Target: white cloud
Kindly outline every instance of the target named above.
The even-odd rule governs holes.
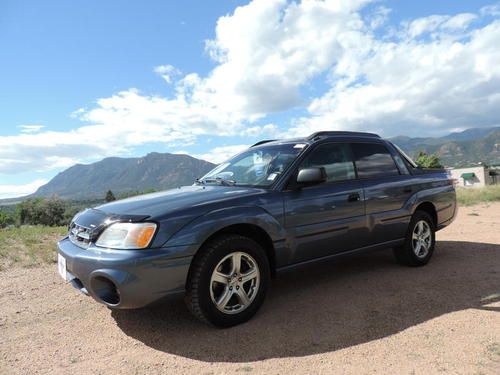
[[[372,14],[368,15],[367,19],[366,20],[372,30],[373,30],[377,29],[385,24],[388,20],[389,16],[392,10],[384,6],[379,6],[374,10]]]
[[[171,65],[166,64],[168,65],[163,65],[157,66],[154,68],[154,72],[160,75],[168,84],[172,83],[175,77],[181,75],[181,71]]]
[[[441,35],[432,33],[445,31],[448,32],[460,32],[465,30],[473,22],[478,19],[478,15],[471,13],[462,13],[454,16],[446,15],[433,15],[416,19],[410,22],[404,22],[403,25],[407,30],[406,30],[409,39],[414,39],[424,34],[430,35],[432,37],[440,37]]]
[[[3,199],[23,196],[34,193],[39,187],[47,183],[47,180],[43,179],[38,179],[28,184],[12,185],[0,185],[0,199]]]
[[[230,146],[226,146],[216,147],[210,150],[208,153],[191,155],[194,157],[200,159],[209,161],[216,164],[222,163],[231,157],[247,149],[251,145],[234,145]]]
[[[455,128],[467,128],[481,126],[491,126],[500,124],[500,64],[500,48],[500,21],[496,20],[480,28],[470,29],[471,23],[478,15],[460,14],[456,16],[431,16],[402,25],[403,32],[399,32],[396,40],[377,40],[372,43],[369,53],[357,60],[342,59],[332,71],[337,79],[327,93],[312,100],[308,107],[309,115],[296,120],[289,134],[302,135],[327,128],[331,129],[375,131],[387,135],[403,134],[416,136],[441,134]],[[338,69],[339,65],[345,72]]]
[[[285,110],[298,105],[302,102],[298,89],[311,79],[330,67],[344,54],[349,52],[350,42],[356,39],[363,32],[364,26],[358,11],[368,2],[363,0],[309,1],[298,3],[288,3],[284,1],[256,0],[247,5],[237,8],[233,14],[220,18],[217,23],[215,39],[207,42],[207,51],[219,64],[208,77],[200,82],[197,94],[216,103],[226,103],[237,112],[248,117],[258,117],[267,113]]]
[[[494,4],[482,7],[480,10],[480,14],[484,16],[499,16],[500,14],[500,3],[496,3],[498,4]]]
[[[67,131],[49,131],[42,128],[24,128],[19,135],[0,137],[0,174],[61,168],[75,162],[128,153],[131,148],[158,142],[170,148],[192,144],[202,137],[219,136],[243,136],[269,138],[286,135],[303,135],[318,130],[336,129],[377,131],[387,135],[405,134],[418,135],[446,132],[451,129],[499,124],[500,114],[500,24],[497,5],[481,8],[475,13],[436,15],[410,20],[396,26],[389,24],[390,9],[379,5],[364,9],[370,0],[337,0],[290,2],[283,0],[255,0],[218,19],[214,39],[206,41],[206,52],[217,64],[205,77],[195,73],[183,74],[171,65],[156,66],[154,71],[173,87],[174,94],[167,97],[147,95],[132,88],[98,100],[92,107],[79,109],[71,115],[85,123],[81,127]],[[304,116],[282,122],[279,126],[269,121],[270,114],[297,109],[307,110]],[[224,146],[202,156],[217,161],[227,158],[234,150]],[[306,98],[303,88],[316,85],[319,79],[322,92]]]
[[[46,127],[43,125],[21,125],[17,127],[20,128],[21,133],[35,133],[41,131],[41,130]]]

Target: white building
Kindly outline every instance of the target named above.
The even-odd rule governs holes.
[[[484,166],[477,166],[475,167],[463,168],[449,169],[450,176],[456,180],[457,180],[457,186],[468,187],[483,187],[487,185],[491,185],[500,184],[500,170],[496,169],[488,168]]]

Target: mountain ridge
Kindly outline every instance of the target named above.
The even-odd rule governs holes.
[[[152,152],[142,157],[123,158],[119,157],[108,157],[97,162],[88,164],[76,164],[59,173],[46,184],[37,189],[37,191],[27,197],[44,197],[55,195],[65,199],[81,200],[102,198],[109,189],[116,195],[136,191],[143,191],[149,189],[155,189],[162,190],[192,184],[195,179],[203,175],[214,167],[212,163],[183,154],[176,154]]]
[[[192,184],[194,180],[211,170],[215,165],[207,161],[195,158],[186,154],[176,154],[152,152],[144,156],[127,158],[114,156],[105,158],[97,162],[86,164],[78,163],[59,173],[46,184],[42,186],[34,193],[27,196],[0,200],[1,204],[13,204],[27,198],[40,197],[45,197],[56,195],[64,199],[77,200],[103,199],[107,191],[111,190],[115,195],[151,189],[162,190]],[[484,162],[491,164],[500,164],[500,127],[475,128],[449,134],[442,137],[413,137],[399,136],[388,139],[396,144],[408,154],[414,157],[421,151],[431,154],[437,154],[443,165],[453,167],[466,166]]]
[[[461,167],[470,166],[482,162],[489,164],[500,164],[500,126],[496,127],[478,128],[467,129],[461,132],[455,132],[442,137],[419,137],[415,138],[400,136],[389,138],[390,141],[396,144],[408,154],[412,156],[416,157],[420,151],[430,154],[435,154],[439,157],[442,164],[449,167]]]

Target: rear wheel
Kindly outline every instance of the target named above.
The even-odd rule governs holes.
[[[435,243],[435,226],[433,221],[429,214],[423,211],[416,211],[413,216],[409,226],[404,245],[401,246],[394,249],[394,254],[397,261],[401,264],[411,266],[422,266],[428,263],[433,254]]]
[[[227,327],[243,323],[252,317],[263,303],[270,279],[270,269],[268,260],[265,252],[261,246],[251,239],[238,235],[227,235],[217,238],[209,243],[200,250],[200,254],[194,259],[188,282],[186,297],[187,305],[195,316],[204,321],[220,327]]]

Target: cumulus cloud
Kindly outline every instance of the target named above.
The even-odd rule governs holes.
[[[409,20],[397,25],[390,23],[390,9],[367,0],[315,0],[296,2],[281,0],[255,0],[216,21],[215,38],[206,42],[206,52],[216,65],[206,76],[193,72],[184,74],[170,64],[153,68],[173,89],[173,94],[166,97],[146,94],[132,88],[98,100],[91,108],[75,110],[72,116],[82,121],[82,126],[72,130],[55,132],[39,128],[22,128],[19,135],[0,137],[0,173],[59,168],[78,161],[128,153],[134,147],[159,142],[170,148],[180,148],[207,136],[235,136],[266,137],[305,135],[317,130],[371,130],[387,135],[405,134],[416,135],[441,134],[451,129],[495,125],[500,115],[500,49],[500,24],[498,3],[482,8],[473,13],[438,15]],[[274,113],[298,110],[305,114],[294,118],[283,116],[279,125],[269,119]],[[219,161],[235,151],[223,146],[213,152],[225,156],[202,155],[208,159]],[[316,87],[310,98],[304,92],[309,85]]]
[[[402,24],[393,40],[370,40],[370,51],[359,59],[342,58],[332,72],[336,80],[325,94],[312,100],[308,106],[308,115],[294,121],[288,134],[301,135],[326,128],[348,130],[367,130],[389,135],[403,134],[416,136],[442,134],[456,128],[465,128],[498,125],[500,112],[500,69],[498,63],[500,59],[500,20],[495,20],[480,27],[472,28],[473,21],[478,18],[479,14],[461,14],[454,16],[430,16]]]
[[[222,17],[217,21],[216,38],[207,42],[207,50],[212,58],[220,63],[207,78],[203,80],[198,88],[202,93],[212,93],[211,98],[217,102],[227,102],[237,111],[247,116],[260,116],[272,112],[287,110],[302,103],[298,88],[331,66],[343,55],[348,52],[352,42],[358,40],[365,26],[358,12],[368,1],[362,0],[322,1],[305,1],[300,3],[281,1],[257,0],[245,6],[238,7],[232,15]]]
[[[215,164],[221,163],[227,160],[231,157],[247,149],[251,145],[233,145],[227,146],[216,147],[212,149],[207,153],[191,155],[194,157],[200,159],[209,161]]]
[[[181,71],[174,67],[175,66],[170,65],[166,64],[168,65],[164,65],[156,66],[153,71],[161,76],[165,81],[165,82],[169,84],[172,83],[175,78],[181,74]]]
[[[3,199],[13,197],[23,196],[34,193],[39,187],[48,182],[44,179],[39,179],[27,184],[13,185],[0,185],[0,199]]]

